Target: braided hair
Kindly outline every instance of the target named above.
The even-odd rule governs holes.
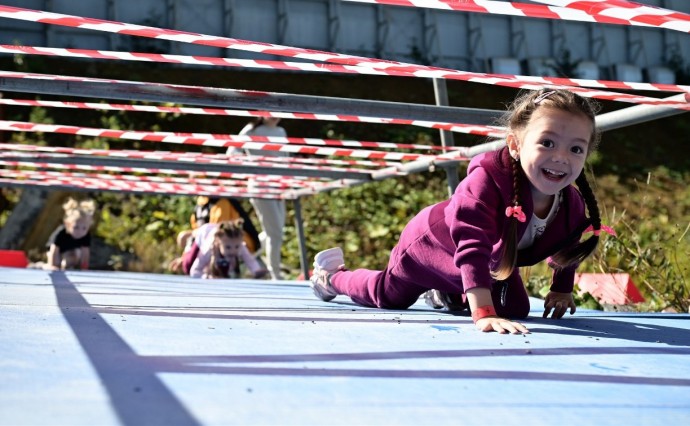
[[[512,131],[520,130],[526,127],[535,111],[539,108],[546,107],[586,116],[593,124],[589,142],[588,154],[597,149],[600,139],[600,135],[594,124],[597,111],[599,107],[597,103],[567,90],[546,88],[536,91],[529,91],[519,96],[508,109],[500,124]],[[565,241],[578,241],[557,252],[551,259],[559,268],[583,261],[587,257],[595,250],[599,240],[598,234],[601,227],[601,222],[599,209],[596,199],[583,170],[575,181],[584,200],[589,216],[588,222],[595,232],[586,240],[579,243],[579,238],[585,229],[577,229]],[[508,228],[499,262],[492,275],[497,280],[505,280],[513,271],[517,263],[518,240],[517,236],[518,218],[514,216],[509,216]],[[518,159],[511,158],[511,171],[513,178],[513,192],[511,203],[514,207],[520,205],[519,193],[520,183],[525,177]]]

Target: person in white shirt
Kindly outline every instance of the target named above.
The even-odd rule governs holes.
[[[262,229],[259,238],[263,250],[265,250],[267,267],[272,280],[283,280],[281,270],[281,250],[283,239],[283,230],[286,220],[286,206],[284,200],[274,199],[250,198],[250,202],[255,210]],[[248,124],[240,131],[239,135],[278,137],[288,137],[285,129],[278,125],[280,118],[268,117],[260,117]],[[290,153],[279,151],[255,150],[247,149],[246,155],[286,157]],[[235,148],[230,148],[227,154],[233,154],[237,152]]]

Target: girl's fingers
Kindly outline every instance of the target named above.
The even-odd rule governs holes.
[[[489,318],[483,318],[477,322],[476,327],[483,332],[489,332],[494,331],[501,334],[505,334],[509,333],[514,334],[528,334],[529,330],[525,326],[520,323],[497,317],[493,317]]]
[[[550,306],[546,306],[543,314],[543,318],[548,318],[549,315],[551,311],[551,307]]]
[[[508,332],[500,323],[496,322],[495,322],[492,324],[493,330],[501,334],[505,334]]]
[[[506,320],[501,321],[493,322],[493,329],[497,332],[503,334],[509,333],[513,334],[526,333],[530,333],[526,327],[519,323]]]
[[[575,311],[575,306],[568,304],[564,302],[556,302],[554,303],[549,303],[545,304],[545,310],[543,314],[543,318],[546,318],[552,313],[551,317],[555,319],[563,318],[569,307],[572,315]]]
[[[529,329],[522,324],[517,322],[514,323],[518,331],[522,333],[523,334],[530,334]]]

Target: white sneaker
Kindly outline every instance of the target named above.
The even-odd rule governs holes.
[[[462,297],[459,295],[452,296],[448,293],[433,289],[427,291],[424,295],[424,299],[426,304],[434,309],[444,309],[450,311],[462,311],[469,308],[468,302],[462,302]]]
[[[320,299],[324,301],[329,301],[335,298],[337,294],[330,284],[330,275],[340,270],[344,269],[344,256],[341,248],[337,247],[317,253],[313,264],[313,273],[310,279],[310,285],[315,295]]]

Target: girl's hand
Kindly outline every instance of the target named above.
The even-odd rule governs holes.
[[[543,318],[547,318],[553,308],[553,314],[550,316],[554,319],[559,319],[563,317],[566,311],[570,308],[570,315],[574,314],[576,310],[576,305],[572,293],[563,293],[551,291],[546,296],[544,304],[545,310],[543,314]]]
[[[182,272],[183,262],[183,258],[181,257],[177,257],[170,262],[168,266],[169,271],[176,273],[180,273]]]
[[[496,316],[489,316],[478,319],[476,323],[477,329],[486,332],[496,331],[501,334],[505,334],[509,333],[514,334],[528,334],[529,330],[525,326],[520,323]]]

